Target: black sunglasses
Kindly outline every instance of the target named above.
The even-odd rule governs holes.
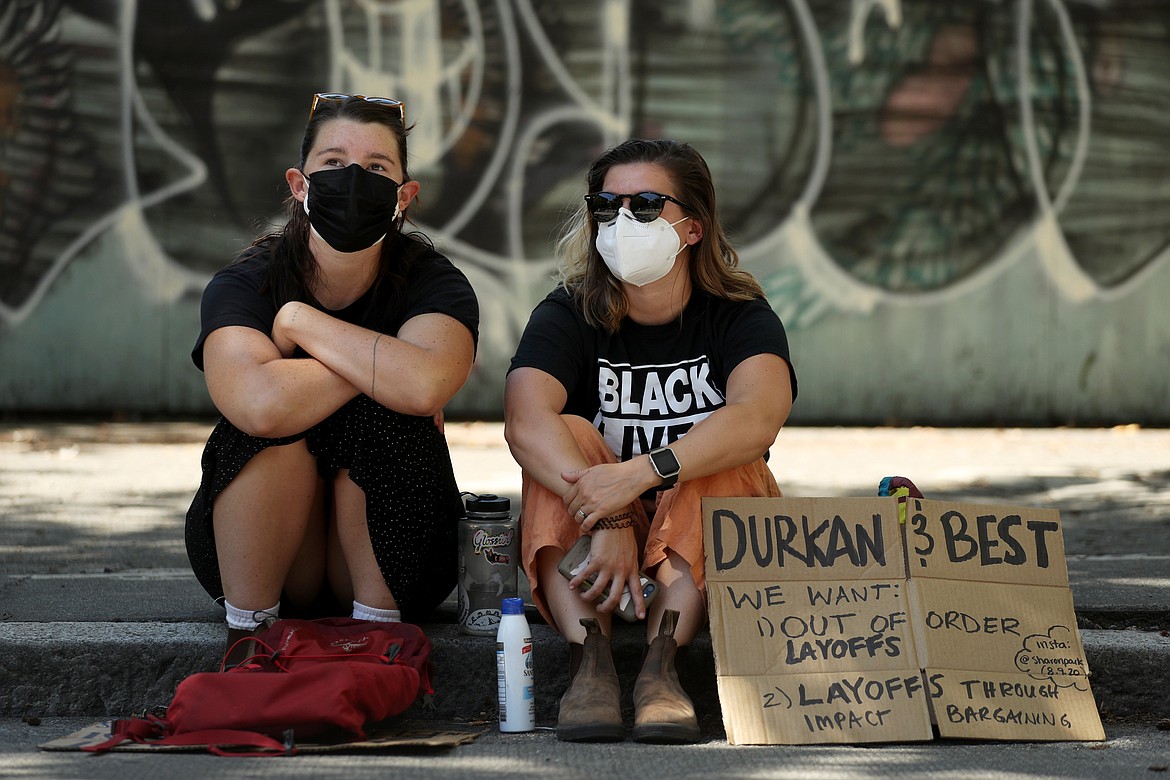
[[[592,217],[599,223],[609,223],[616,218],[624,200],[628,198],[630,202],[629,209],[637,221],[644,223],[651,222],[659,217],[667,201],[675,203],[687,211],[695,211],[684,203],[669,195],[648,191],[635,194],[616,194],[608,192],[591,193],[584,196],[587,208]]]
[[[405,105],[403,101],[383,97],[367,96],[358,94],[352,95],[341,93],[315,93],[309,115],[310,120],[321,102],[341,102],[353,98],[358,98],[370,103],[394,109],[398,112],[400,118],[404,123],[405,115]]]

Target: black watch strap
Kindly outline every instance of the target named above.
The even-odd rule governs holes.
[[[681,466],[673,451],[668,447],[662,447],[651,451],[648,455],[653,468],[662,481],[658,489],[666,489],[672,487],[677,483]]]

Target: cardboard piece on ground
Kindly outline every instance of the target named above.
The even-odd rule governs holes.
[[[1092,695],[1068,586],[1059,516],[1056,510],[912,500],[906,505],[905,541],[896,498],[830,498],[808,499],[708,498],[703,501],[708,596],[720,694],[728,740],[733,744],[787,744],[929,740],[933,719],[944,737],[1075,741],[1105,739]]]
[[[330,743],[299,742],[296,746],[298,754],[312,754],[353,751],[371,751],[410,748],[451,748],[473,742],[479,734],[470,732],[454,732],[389,726],[378,729],[371,729],[364,740],[348,742]],[[39,745],[39,749],[49,751],[80,751],[87,747],[103,743],[111,737],[111,720],[96,723],[65,736]],[[126,742],[112,749],[113,752],[206,752],[208,746],[172,746],[144,744]]]

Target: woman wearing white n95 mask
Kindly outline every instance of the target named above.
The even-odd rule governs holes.
[[[512,362],[505,388],[505,433],[513,454],[523,470],[522,557],[537,608],[570,643],[572,681],[559,706],[558,737],[572,741],[621,739],[624,735],[617,678],[609,648],[610,616],[628,586],[638,618],[647,618],[648,651],[635,687],[633,739],[649,742],[694,742],[700,735],[693,706],[675,672],[676,648],[687,645],[706,621],[700,498],[704,496],[780,496],[780,491],[764,457],[788,415],[797,388],[784,330],[755,280],[743,270],[718,221],[710,171],[700,154],[687,144],[666,140],[631,140],[601,154],[586,175],[588,193],[573,227],[560,244],[560,285],[535,308]],[[589,563],[569,581],[558,575],[558,562],[583,534],[591,537]],[[658,580],[658,595],[647,608],[639,582],[640,567]]]
[[[607,267],[619,280],[640,287],[657,281],[670,272],[674,266],[676,257],[687,245],[673,228],[690,218],[685,217],[674,222],[668,222],[660,216],[649,223],[639,221],[629,209],[622,206],[613,222],[599,226],[596,243],[596,247]],[[646,199],[644,195],[615,196],[613,200],[631,200],[635,198]]]

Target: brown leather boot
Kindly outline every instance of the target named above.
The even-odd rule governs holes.
[[[265,649],[260,647],[256,641],[256,637],[264,632],[275,622],[275,618],[268,618],[253,630],[240,629],[228,627],[226,644],[224,656],[220,666],[220,671],[225,671],[245,663],[254,663],[260,660],[259,654]]]
[[[560,702],[557,736],[561,741],[584,742],[620,741],[625,738],[620,710],[620,688],[608,638],[602,633],[598,620],[584,617],[580,622],[587,632],[581,656],[580,666]]]
[[[239,665],[255,654],[256,643],[254,637],[254,632],[250,630],[228,627],[225,651],[219,671],[227,671]]]
[[[675,662],[677,647],[674,632],[679,614],[673,610],[664,610],[658,636],[651,643],[635,685],[634,693],[635,721],[633,739],[640,742],[681,744],[697,742],[701,738],[693,703],[679,682]]]

